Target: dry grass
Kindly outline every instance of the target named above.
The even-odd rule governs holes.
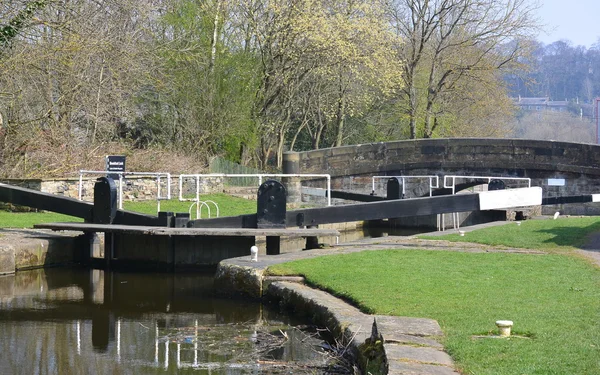
[[[26,151],[22,153],[13,153],[5,154],[0,167],[0,178],[55,178],[71,177],[77,175],[79,170],[104,170],[105,155],[127,155],[126,167],[128,171],[151,172],[168,172],[173,174],[190,173],[207,173],[208,161],[205,154],[191,156],[183,154],[177,150],[171,150],[164,148],[134,149],[125,143],[114,142],[88,148],[84,148],[60,144],[37,144],[33,147],[28,146]]]

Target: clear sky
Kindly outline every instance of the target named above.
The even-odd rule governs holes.
[[[597,43],[600,36],[600,0],[539,0],[541,7],[538,11],[539,18],[542,24],[546,25],[547,34],[541,33],[537,39],[546,44],[565,39],[571,41],[574,46],[582,45],[588,48]]]

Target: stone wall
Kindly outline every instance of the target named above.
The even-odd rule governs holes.
[[[413,140],[357,145],[286,154],[286,159],[298,163],[298,173],[326,173],[332,175],[332,189],[336,189],[368,194],[372,192],[372,176],[381,176],[438,175],[442,186],[442,176],[451,175],[484,176],[497,176],[531,178],[532,186],[542,186],[545,197],[600,193],[600,146],[591,144],[512,139],[484,139],[458,138],[454,139],[435,139]],[[559,211],[565,214],[600,214],[600,206],[593,204],[579,205],[571,204],[559,206],[544,206],[544,213]],[[427,193],[429,184],[428,180],[406,183],[407,197],[423,196]],[[548,179],[564,179],[567,183],[563,186],[549,186]],[[384,180],[377,182],[376,194],[385,195]],[[509,182],[506,187],[522,187],[523,183]],[[320,181],[306,182],[302,184],[319,187]]]
[[[64,179],[5,179],[0,182],[53,194],[79,199],[79,188],[80,182],[79,178],[68,178]],[[158,191],[157,179],[153,177],[141,177],[136,176],[125,178],[123,188],[123,200],[156,200]],[[223,178],[219,177],[207,177],[201,179],[199,188],[201,194],[209,193],[224,192]],[[93,191],[95,182],[98,177],[87,177],[82,180],[81,198],[86,201],[93,201]],[[193,178],[184,178],[182,186],[184,190],[184,196],[190,198],[195,196],[196,190],[196,180]],[[176,200],[179,195],[179,176],[171,178],[171,197]],[[167,182],[166,178],[161,178],[161,196],[167,197]]]

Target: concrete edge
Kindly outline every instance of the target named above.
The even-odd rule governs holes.
[[[90,238],[80,233],[71,232],[58,234],[48,231],[25,229],[0,229],[0,275],[14,274],[18,270],[32,269],[55,266],[73,264],[82,261],[84,246],[90,247]]]
[[[215,277],[215,286],[220,294],[241,296],[253,299],[260,299],[274,303],[315,324],[329,329],[340,345],[346,348],[363,373],[380,374],[458,374],[454,369],[453,361],[438,340],[444,335],[438,323],[434,319],[400,317],[366,314],[346,302],[323,291],[304,285],[302,277],[287,277],[267,276],[265,272],[269,265],[288,260],[285,255],[271,262],[251,263],[246,257],[225,260],[219,264]]]

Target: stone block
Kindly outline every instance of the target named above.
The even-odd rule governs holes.
[[[443,351],[437,348],[423,347],[419,347],[408,345],[385,344],[384,346],[386,353],[389,362],[396,361],[439,365],[444,366],[452,366],[453,362],[449,355]]]
[[[15,249],[12,245],[6,244],[0,244],[0,275],[11,274],[15,272]]]
[[[444,366],[431,365],[396,361],[398,362],[390,362],[388,373],[388,375],[457,375],[460,374],[452,369],[452,368]]]

